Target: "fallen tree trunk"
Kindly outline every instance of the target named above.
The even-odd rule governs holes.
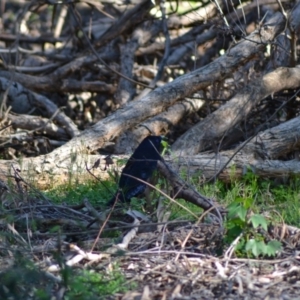
[[[204,89],[216,81],[221,81],[230,76],[234,71],[260,53],[265,47],[272,40],[284,29],[285,21],[281,14],[277,12],[261,29],[254,32],[241,42],[229,50],[226,55],[222,56],[206,66],[184,75],[169,83],[154,90],[138,101],[132,101],[122,108],[113,113],[90,128],[75,136],[72,140],[49,154],[36,157],[24,159],[20,162],[12,161],[0,161],[0,165],[2,176],[13,172],[14,168],[22,171],[23,176],[28,177],[43,176],[47,177],[81,173],[85,173],[85,163],[92,165],[96,159],[89,155],[90,151],[95,151],[127,130],[158,114],[163,113],[177,101],[193,94],[197,91]],[[251,85],[235,96],[225,105],[221,106],[216,112],[210,115],[194,129],[186,133],[184,138],[180,139],[173,147],[174,154],[184,154],[184,158],[179,155],[179,160],[185,160],[190,163],[188,155],[197,153],[207,145],[206,139],[213,139],[221,137],[226,131],[230,129],[249,113],[256,103],[266,96],[282,89],[300,87],[300,68],[281,68],[264,76],[263,80]],[[205,164],[198,161],[197,168],[201,170],[206,178],[213,176],[218,169],[216,165],[220,167],[225,163],[233,152],[225,152],[217,155],[217,160],[213,154],[208,157],[204,154],[198,156],[204,158]],[[260,150],[255,146],[256,150],[245,157],[242,153],[233,159],[238,168],[252,164],[256,152]],[[24,79],[15,74],[15,80],[24,82]],[[226,168],[220,178],[226,178]],[[243,165],[237,158],[242,157]],[[103,177],[106,172],[101,172],[100,176]],[[247,147],[249,153],[250,146]]]
[[[176,155],[189,155],[198,153],[207,147],[212,145],[210,144],[219,139],[228,131],[247,117],[247,116],[259,102],[267,96],[284,89],[294,89],[300,87],[300,66],[293,68],[279,68],[272,72],[267,74],[263,78],[244,87],[244,89],[231,98],[228,102],[213,113],[209,115],[202,121],[186,132],[173,144],[172,149]]]
[[[300,116],[289,121],[267,130],[261,132],[249,141],[240,151],[234,150],[230,150],[217,153],[203,153],[191,156],[181,156],[174,158],[167,158],[167,163],[177,170],[179,175],[182,168],[186,169],[192,174],[198,173],[206,180],[214,178],[217,173],[224,168],[219,177],[221,180],[228,181],[234,180],[241,177],[250,169],[259,176],[277,178],[300,174],[300,162],[297,160],[283,161],[275,159],[285,154],[292,153],[300,148]],[[102,155],[89,155],[87,152],[83,153],[77,153],[74,151],[71,155],[67,155],[51,160],[46,155],[35,158],[27,158],[20,161],[0,161],[1,179],[7,178],[7,174],[13,174],[16,169],[21,171],[20,175],[26,180],[33,180],[37,181],[39,185],[44,186],[58,182],[62,183],[74,180],[85,180],[92,177],[87,172],[86,167],[91,168],[99,158],[100,160],[100,165],[97,169],[93,169],[93,173],[101,179],[106,179],[110,176],[106,169],[107,165],[107,157]],[[129,156],[112,157],[113,163],[109,170],[117,165],[117,160],[126,158]]]
[[[122,133],[118,139],[115,148],[115,153],[127,153],[135,149],[142,140],[151,133],[155,135],[159,135],[168,133],[175,125],[179,123],[181,119],[188,116],[189,114],[196,113],[203,107],[204,101],[200,99],[186,99],[175,104],[165,111],[159,114],[154,117],[147,120],[139,125],[136,129]]]

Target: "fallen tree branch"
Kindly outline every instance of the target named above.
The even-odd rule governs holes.
[[[211,210],[219,219],[219,224],[222,224],[222,216],[225,212],[225,209],[220,206],[217,202],[202,195],[190,186],[179,177],[177,173],[171,169],[168,165],[164,163],[159,161],[158,166],[159,171],[168,181],[171,185],[173,189],[172,196],[176,199],[181,198],[202,208],[205,210]]]
[[[260,101],[269,95],[273,94],[284,89],[294,89],[300,87],[300,66],[293,68],[279,68],[272,72],[267,74],[262,78],[244,87],[242,91],[233,96],[229,101],[214,112],[206,117],[203,121],[197,124],[189,130],[184,133],[172,146],[173,154],[182,155],[189,155],[198,153],[207,147],[212,145],[213,142],[222,137],[225,133],[247,117],[247,116]]]
[[[48,117],[54,120],[65,129],[65,131],[71,138],[79,134],[79,130],[72,120],[67,116],[58,108],[56,104],[49,100],[46,96],[32,92],[27,89],[20,84],[0,77],[0,91],[8,91],[7,96],[6,102],[6,106],[12,106],[14,111],[21,114],[30,111],[33,107],[41,109]]]
[[[197,113],[203,106],[205,102],[201,99],[186,99],[179,102],[170,107],[166,111],[159,114],[154,117],[147,120],[139,125],[138,128],[131,131],[124,132],[118,139],[115,148],[115,153],[129,153],[132,149],[136,148],[141,141],[147,136],[148,136],[150,132],[155,135],[163,135],[167,133],[175,127],[183,118],[188,116],[193,113]]]
[[[36,132],[42,132],[46,134],[46,135],[55,136],[55,137],[63,140],[67,140],[68,139],[68,135],[66,134],[65,130],[59,127],[55,124],[49,119],[44,118],[36,116],[26,115],[18,115],[8,114],[7,116],[7,120],[12,126],[16,128],[28,130]]]

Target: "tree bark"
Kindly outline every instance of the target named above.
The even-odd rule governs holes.
[[[231,98],[228,102],[213,113],[209,115],[202,121],[186,132],[173,144],[172,149],[175,155],[189,155],[198,153],[207,147],[212,145],[213,142],[220,138],[228,131],[240,122],[247,117],[247,116],[258,103],[267,96],[284,89],[292,89],[300,87],[300,66],[294,68],[280,68],[268,74],[245,87],[242,91]]]

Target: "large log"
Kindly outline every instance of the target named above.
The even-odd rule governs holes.
[[[172,147],[173,152],[178,155],[189,155],[198,153],[207,147],[212,145],[213,142],[219,139],[227,132],[247,117],[247,116],[259,102],[267,96],[275,93],[284,89],[294,89],[300,87],[300,66],[293,68],[280,68],[268,74],[244,87],[244,89],[231,98],[228,102],[213,113],[209,115],[202,121],[186,132],[176,141]]]
[[[231,150],[218,153],[204,153],[192,156],[183,156],[167,158],[166,162],[180,173],[182,169],[188,170],[191,175],[197,173],[207,181],[213,178],[220,171],[219,179],[226,181],[230,181],[239,178],[245,174],[249,169],[259,176],[277,178],[300,174],[300,163],[297,159],[288,161],[281,161],[275,159],[300,148],[300,116],[289,121],[272,128],[259,133],[256,137],[252,138],[249,142],[241,151]],[[69,182],[73,180],[82,181],[93,177],[86,171],[86,166],[91,168],[98,159],[100,159],[100,167],[91,171],[101,179],[106,179],[110,176],[105,167],[107,161],[105,156],[97,155],[89,155],[88,152],[82,153],[73,152],[71,156],[66,155],[62,155],[61,159],[57,157],[51,160],[45,156],[40,156],[36,158],[28,158],[18,161],[0,161],[0,177],[3,179],[7,178],[8,173],[13,174],[15,168],[21,170],[20,175],[27,180],[31,180],[43,187],[47,187],[49,184]],[[109,167],[110,171],[118,165],[116,160],[129,158],[127,156],[116,156],[112,158],[114,164]],[[122,166],[119,166],[118,172]]]

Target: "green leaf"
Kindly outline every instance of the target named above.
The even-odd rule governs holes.
[[[168,142],[163,140],[162,142],[161,140],[161,145],[162,143],[163,148],[167,148],[169,146]]]
[[[230,219],[226,224],[226,228],[228,229],[236,227],[243,229],[247,224],[246,222],[242,220],[238,217],[237,217]]]
[[[169,144],[166,140],[162,140],[161,143],[163,149],[162,154],[163,157],[170,148],[170,145]]]
[[[244,221],[246,220],[247,210],[247,209],[242,206],[241,205],[236,203],[233,203],[227,206],[228,212],[228,218],[231,219],[238,217],[242,220]]]
[[[253,199],[251,198],[244,198],[243,205],[246,209],[249,209],[253,204]]]
[[[236,238],[240,235],[243,230],[242,229],[240,226],[230,226],[227,230],[226,236],[227,236],[230,242],[230,243]]]
[[[282,249],[282,245],[281,242],[280,242],[276,240],[273,240],[269,242],[266,247],[266,251],[265,254],[269,256],[275,256],[277,251],[280,251]]]
[[[256,257],[257,257],[262,254],[265,253],[266,249],[266,246],[264,242],[262,241],[257,241],[253,239],[250,239],[246,244],[246,248],[245,246],[246,251],[252,252],[252,254]]]
[[[258,214],[254,214],[256,215],[251,216],[249,221],[251,222],[254,228],[258,228],[256,227],[261,226],[266,232],[268,228],[268,223],[266,219],[262,215]]]
[[[228,219],[232,219],[236,217],[238,208],[239,208],[239,204],[235,203],[231,203],[231,204],[227,206],[228,213],[227,217],[228,215]]]
[[[238,217],[242,220],[244,221],[246,220],[247,210],[247,209],[241,206],[237,209],[237,213],[236,211]]]
[[[50,228],[49,232],[52,233],[56,233],[60,231],[61,230],[61,226],[57,225],[53,226],[52,228]]]
[[[243,251],[244,247],[245,249],[245,244],[246,242],[244,238],[243,237],[235,247],[235,251]]]
[[[236,197],[234,201],[234,203],[236,203],[243,204],[244,202],[244,198],[242,197]]]

